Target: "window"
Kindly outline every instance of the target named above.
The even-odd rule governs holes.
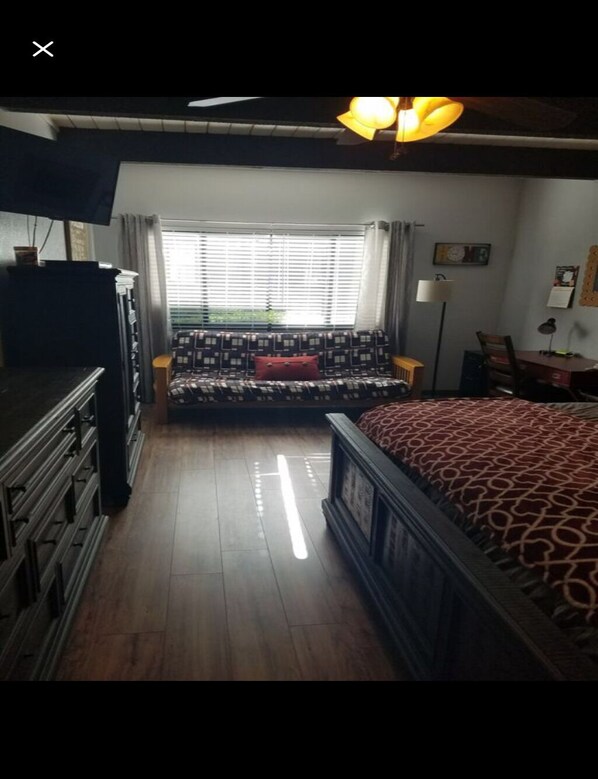
[[[361,275],[364,235],[364,228],[306,228],[295,226],[290,227],[262,228],[165,229],[163,235],[168,300],[173,328],[197,327],[266,329],[353,327]]]

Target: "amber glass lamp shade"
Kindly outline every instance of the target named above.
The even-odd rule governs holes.
[[[351,102],[349,111],[336,117],[339,121],[354,132],[369,140],[374,138],[376,131],[387,128],[396,122],[397,127],[396,140],[400,142],[407,142],[424,139],[441,131],[458,119],[464,109],[462,104],[445,97],[418,97],[410,98],[388,97],[354,97]],[[406,107],[397,110],[400,104]]]
[[[430,137],[443,130],[457,120],[463,112],[463,104],[451,100],[445,97],[414,97],[412,109],[399,111],[396,139],[399,142],[410,142]]]

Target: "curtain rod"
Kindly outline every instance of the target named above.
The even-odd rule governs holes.
[[[366,228],[367,227],[372,226],[379,222],[385,225],[386,225],[385,230],[388,229],[390,223],[383,220],[377,220],[377,222],[371,221],[373,222],[365,223]],[[425,227],[425,223],[418,223],[414,222],[415,227]]]
[[[269,222],[242,222],[230,221],[208,220],[200,220],[188,219],[172,218],[160,215],[160,219],[164,221],[177,223],[210,224],[237,225],[248,226],[262,225],[267,226],[277,223]],[[342,227],[354,227],[371,226],[375,223],[373,221],[368,223],[334,223],[335,226]],[[313,226],[314,223],[301,223],[283,222],[280,224],[302,226]],[[415,227],[425,227],[425,223],[415,223]],[[110,220],[118,220],[119,216],[112,216]]]

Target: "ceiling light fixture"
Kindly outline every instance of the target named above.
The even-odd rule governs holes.
[[[373,140],[377,131],[388,128],[396,122],[396,141],[400,143],[421,140],[440,132],[458,119],[463,111],[463,104],[444,97],[354,97],[351,101],[349,111],[336,117],[340,122],[354,132],[369,140]]]

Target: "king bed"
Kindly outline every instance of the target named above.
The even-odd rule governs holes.
[[[333,433],[330,487],[322,506],[329,525],[359,577],[395,649],[416,679],[559,680],[598,679],[598,422],[587,417],[589,404],[565,407],[565,411],[517,399],[392,403],[366,412],[355,425],[342,414],[328,414]]]

